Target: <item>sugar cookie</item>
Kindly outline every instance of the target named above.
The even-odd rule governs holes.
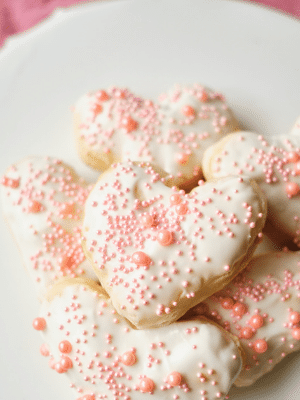
[[[116,313],[109,298],[100,286],[83,279],[67,279],[54,286],[43,303],[39,317],[34,320],[34,327],[42,332],[45,343],[41,349],[42,356],[50,356],[49,365],[56,371],[67,376],[71,382],[70,386],[77,391],[78,400],[98,400],[102,399],[113,400],[122,399],[127,400],[154,399],[165,400],[224,399],[232,384],[242,367],[242,360],[237,342],[230,334],[204,319],[185,322],[177,322],[167,327],[163,327],[152,330],[137,330],[125,319]]]
[[[43,295],[47,287],[60,277],[66,275],[74,277],[83,275],[92,277],[97,280],[89,263],[86,259],[81,246],[81,223],[83,207],[91,187],[78,177],[72,169],[59,160],[49,157],[45,158],[31,157],[20,162],[10,167],[2,179],[2,199],[4,215],[20,250],[27,270],[36,287],[39,296]]]
[[[267,253],[274,251],[282,251],[283,249],[275,243],[272,242],[268,236],[264,235],[263,236],[261,241],[259,244],[256,249],[254,253],[254,257],[255,256]]]
[[[114,162],[124,161],[128,158],[135,161],[141,161],[152,162],[156,164],[174,177],[174,184],[186,190],[194,187],[202,176],[201,172],[203,152],[211,145],[225,135],[238,129],[238,123],[226,103],[223,95],[196,83],[195,85],[186,87],[178,85],[168,93],[160,96],[159,100],[156,104],[151,101],[135,95],[128,90],[115,87],[90,93],[79,99],[75,106],[74,117],[77,146],[80,155],[84,162],[94,168],[104,171]]]
[[[112,169],[100,177],[87,199],[82,231],[84,236],[83,245],[87,257],[92,261],[94,269],[104,288],[108,292],[117,311],[132,322],[138,328],[145,328],[161,326],[176,320],[191,307],[226,285],[245,265],[258,243],[257,236],[263,228],[266,210],[266,203],[256,184],[236,177],[231,177],[196,187],[191,193],[186,195],[174,187],[170,188],[163,183],[159,174],[150,164],[140,164],[129,162],[114,165]]]
[[[254,257],[245,269],[225,288],[188,312],[184,318],[193,317],[203,314],[214,320],[231,333],[239,337],[243,349],[246,355],[245,366],[234,384],[238,386],[247,386],[252,384],[263,375],[273,369],[276,364],[291,353],[300,350],[300,251],[296,252],[273,252]]]
[[[215,179],[230,175],[235,175],[246,176],[255,180],[267,197],[268,205],[268,225],[271,225],[267,232],[273,232],[273,240],[276,240],[275,234],[278,230],[277,239],[282,240],[282,233],[293,239],[296,244],[300,245],[300,161],[300,136],[294,135],[287,135],[275,137],[269,140],[265,139],[264,137],[251,132],[239,132],[228,136],[209,148],[206,152],[204,158],[204,174],[207,179]]]

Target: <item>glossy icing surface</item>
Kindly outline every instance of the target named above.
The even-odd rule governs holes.
[[[250,257],[257,243],[256,239],[264,224],[266,205],[263,198],[256,185],[236,177],[228,178],[199,186],[186,196],[183,191],[165,186],[164,181],[168,178],[162,178],[150,165],[127,162],[115,165],[113,169],[100,177],[87,200],[83,225],[84,248],[103,286],[110,296],[118,312],[127,318],[138,328],[153,327],[169,323],[177,319],[191,307],[226,285],[244,266],[245,261]]]
[[[47,23],[24,37],[12,40],[6,52],[1,56],[1,147],[0,168],[2,174],[10,164],[31,154],[42,154],[58,156],[73,165],[79,173],[87,171],[80,164],[70,143],[71,130],[68,112],[70,104],[81,94],[95,87],[106,87],[106,82],[124,84],[142,95],[156,97],[163,86],[166,90],[174,81],[194,83],[198,78],[225,93],[243,123],[260,131],[271,134],[285,131],[299,113],[299,87],[300,77],[296,67],[299,63],[300,53],[294,49],[300,48],[299,22],[248,2],[189,0],[163,0],[158,2],[146,1],[94,2],[63,13],[59,9]],[[1,236],[2,244],[1,254],[2,265],[7,266],[2,276],[1,303],[6,304],[8,298],[10,307],[3,307],[1,328],[2,342],[1,388],[3,397],[9,399],[32,398],[33,388],[38,399],[68,399],[70,394],[59,379],[41,368],[32,348],[23,345],[24,352],[16,352],[16,344],[35,343],[35,334],[28,323],[35,316],[30,314],[36,306],[35,297],[13,276],[13,271],[19,270],[19,256],[4,224],[2,224]],[[298,356],[285,363],[282,372],[267,378],[246,391],[232,390],[229,397],[233,400],[252,400],[256,397],[266,400],[292,398],[296,400],[300,360]],[[137,24],[128,24],[127,14],[137,22],[140,36],[136,36]],[[216,14],[218,17],[218,29],[213,29]],[[207,50],[212,57],[203,57]],[[78,25],[87,28],[78,30]],[[112,25],[112,14],[116,23]],[[256,62],[264,58],[264,63]]]
[[[48,344],[43,346],[43,355],[50,356],[49,365],[59,373],[65,374],[71,382],[71,387],[75,389],[80,399],[90,395],[91,399],[124,400],[146,399],[158,398],[162,400],[193,400],[197,397],[204,400],[224,399],[231,385],[241,368],[242,363],[238,348],[229,334],[204,320],[175,323],[168,327],[164,327],[153,330],[137,330],[115,311],[110,300],[101,289],[84,282],[70,281],[66,284],[62,284],[42,305],[40,315],[45,321],[45,327],[42,332],[44,340]]]
[[[261,136],[251,132],[240,132],[229,136],[222,141],[211,147],[205,154],[205,174],[208,179],[218,178],[230,175],[246,176],[255,180],[265,194],[268,202],[268,213],[269,221],[273,228],[282,231],[294,240],[294,243],[298,245],[300,238],[300,211],[299,204],[300,182],[300,135],[294,134],[274,137],[269,140]]]
[[[59,160],[48,157],[32,157],[11,166],[4,175],[1,182],[2,202],[5,217],[21,253],[24,264],[36,288],[38,295],[42,297],[49,285],[62,276],[88,276],[98,280],[85,256],[81,246],[81,230],[83,207],[91,188],[81,179],[75,173],[72,169]]]
[[[75,107],[75,117],[78,118],[77,134],[80,147],[79,151],[85,161],[91,162],[93,167],[104,170],[113,162],[127,160],[153,162],[170,174],[174,176],[176,185],[186,186],[188,181],[193,181],[195,186],[198,180],[202,175],[202,159],[205,149],[225,135],[238,129],[238,123],[226,103],[223,95],[196,83],[187,87],[178,85],[167,93],[160,96],[157,104],[142,98],[126,89],[115,87],[105,90],[99,90],[88,94],[79,99]],[[85,148],[86,154],[81,150]],[[93,157],[92,161],[89,152]]]
[[[246,355],[245,366],[235,382],[236,386],[249,386],[262,376],[274,368],[283,358],[300,349],[300,252],[272,252],[254,257],[243,272],[238,275],[225,289],[211,297],[191,310],[186,316],[204,315],[211,318],[240,339],[241,345]]]

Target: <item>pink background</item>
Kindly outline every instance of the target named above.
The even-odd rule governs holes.
[[[91,1],[89,0],[80,0],[82,1],[74,0],[0,0],[0,47],[4,44],[5,40],[8,36],[18,32],[26,31],[26,30],[45,18],[50,14],[58,7],[66,7],[71,5]],[[264,4],[295,16],[300,19],[300,0],[256,0],[258,1],[248,0],[258,3]]]

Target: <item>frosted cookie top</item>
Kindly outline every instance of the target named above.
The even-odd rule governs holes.
[[[273,227],[273,229],[278,229],[291,237],[296,244],[300,245],[300,205],[299,201],[300,191],[300,135],[291,135],[278,136],[268,140],[264,137],[251,132],[239,132],[228,136],[208,149],[204,157],[204,172],[207,179],[214,179],[231,175],[246,176],[255,180],[267,197],[268,205],[268,221]]]
[[[199,398],[210,400],[224,399],[232,384],[241,369],[242,361],[238,347],[231,335],[203,319],[186,322],[181,322],[153,330],[137,330],[125,319],[116,313],[109,299],[101,287],[83,280],[66,280],[56,285],[42,305],[40,317],[34,320],[35,328],[41,330],[45,341],[41,351],[44,356],[50,356],[49,365],[59,373],[67,375],[71,382],[71,386],[77,393],[78,399],[97,400],[103,399],[114,400],[121,398],[125,400],[155,399],[164,400],[192,400]]]
[[[300,252],[273,252],[254,257],[245,269],[224,289],[189,311],[185,318],[203,314],[217,322],[228,331],[239,337],[241,344],[246,356],[244,368],[235,383],[238,387],[250,385],[270,370],[287,355],[300,349]]]
[[[236,177],[225,179],[199,186],[187,195],[175,188],[165,187],[164,180],[151,165],[128,162],[116,165],[108,172],[101,176],[91,192],[86,203],[83,227],[83,247],[94,268],[104,288],[108,292],[117,311],[128,319],[138,328],[153,327],[167,324],[177,319],[191,307],[226,285],[242,268],[255,249],[257,243],[256,239],[264,224],[266,209],[263,195],[255,184]]]
[[[86,259],[81,246],[81,226],[83,207],[91,187],[78,177],[72,169],[59,160],[49,157],[45,158],[31,157],[10,167],[2,178],[1,182],[2,202],[5,217],[21,252],[25,266],[35,284],[37,292],[41,297],[45,292],[46,288],[58,278],[65,276],[89,276],[97,279],[92,270],[90,264]]]
[[[184,188],[196,186],[197,182],[202,175],[202,159],[205,149],[226,134],[238,129],[238,124],[221,94],[198,84],[186,87],[177,85],[167,94],[161,95],[157,103],[141,98],[128,90],[116,87],[87,94],[77,101],[74,112],[79,153],[85,162],[97,169],[104,170],[114,162],[124,161],[129,158],[135,161],[153,162],[170,174],[174,176],[175,184]]]

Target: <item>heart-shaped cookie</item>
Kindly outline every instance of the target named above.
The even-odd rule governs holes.
[[[145,328],[161,326],[176,320],[190,308],[226,285],[245,265],[257,245],[257,237],[264,225],[266,206],[264,197],[255,183],[235,177],[231,177],[197,187],[187,195],[175,187],[169,188],[163,182],[167,178],[162,178],[154,167],[146,163],[137,164],[130,162],[118,164],[101,176],[87,199],[82,231],[84,236],[83,245],[86,254],[91,261],[104,289],[108,292],[117,311],[132,322],[138,328]]]
[[[189,311],[183,318],[187,319],[200,315],[204,315],[219,323],[226,330],[239,337],[243,349],[246,356],[244,368],[235,382],[235,386],[246,386],[251,384],[273,368],[280,361],[291,353],[300,349],[300,252],[272,252],[254,257],[245,269],[224,289]]]
[[[274,238],[274,231],[279,231],[277,239],[282,240],[281,232],[293,239],[296,244],[300,245],[300,135],[295,134],[291,135],[278,136],[268,140],[261,136],[251,132],[240,132],[228,136],[217,143],[207,150],[204,157],[204,174],[207,179],[214,179],[232,175],[246,176],[255,180],[267,197],[268,205],[268,223],[272,226],[268,229],[267,233],[273,230],[273,240]]]
[[[175,323],[167,327],[163,327],[153,330],[137,330],[125,319],[116,313],[109,298],[98,284],[82,279],[66,279],[55,285],[47,295],[47,299],[43,302],[40,317],[34,320],[34,328],[41,330],[46,343],[41,348],[41,354],[50,357],[49,365],[58,372],[67,375],[71,382],[70,386],[76,390],[80,400],[98,400],[102,399],[113,400],[121,399],[128,400],[152,399],[169,400],[193,400],[197,398],[205,400],[224,399],[229,389],[242,367],[242,361],[237,341],[227,332],[206,320],[199,320]]]
[[[194,86],[182,87],[178,85],[168,93],[160,96],[158,104],[135,95],[128,90],[115,87],[90,93],[80,98],[75,106],[74,114],[76,137],[80,156],[87,164],[102,171],[106,169],[114,162],[124,161],[128,158],[135,161],[153,162],[170,174],[174,176],[174,184],[185,189],[190,189],[195,186],[202,175],[202,159],[205,149],[225,135],[238,129],[238,123],[225,102],[223,95],[196,83]]]
[[[5,217],[21,252],[26,268],[35,284],[39,296],[43,295],[49,285],[62,276],[88,276],[97,280],[89,263],[86,259],[81,246],[81,223],[83,208],[91,187],[78,177],[75,172],[61,161],[50,157],[45,158],[31,157],[10,167],[2,179],[2,202]]]

